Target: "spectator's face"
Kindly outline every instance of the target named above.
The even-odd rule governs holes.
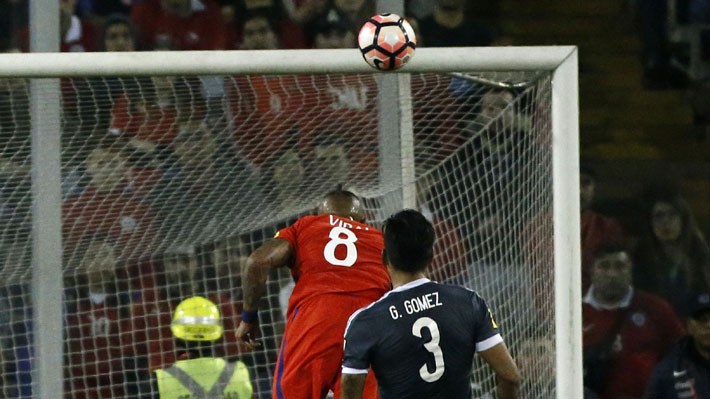
[[[657,239],[661,242],[674,242],[680,237],[682,229],[682,221],[681,214],[672,204],[664,202],[656,202],[653,207],[651,214],[653,231]]]
[[[104,42],[106,51],[112,52],[129,51],[134,51],[135,49],[129,26],[122,23],[117,23],[110,26],[106,29]]]
[[[701,311],[701,312],[688,319],[688,331],[693,337],[697,345],[704,349],[704,353],[710,353],[710,310]]]
[[[241,47],[239,48],[247,50],[270,49],[278,49],[278,41],[275,33],[265,18],[257,17],[259,18],[253,18],[245,22],[242,34],[243,36]]]
[[[501,92],[494,91],[488,92],[481,97],[481,115],[484,119],[484,123],[490,122],[491,120],[496,119],[496,124],[499,124],[503,126],[513,126],[515,121],[515,112],[513,106],[509,106],[513,101],[513,97],[511,93],[507,92]],[[501,112],[505,113],[501,116]]]
[[[110,191],[118,187],[126,175],[125,161],[119,153],[105,149],[95,149],[88,156],[86,162],[87,172],[91,177],[90,186],[99,191]]]
[[[524,381],[533,381],[541,373],[546,373],[550,372],[554,373],[555,369],[555,358],[554,345],[551,339],[543,338],[531,338],[522,343],[519,356],[516,358]]]
[[[322,33],[318,33],[315,38],[315,47],[319,49],[353,48],[355,44],[355,36],[353,32],[347,31],[331,30],[330,32]]]
[[[161,76],[159,77],[151,77],[151,80],[154,86],[157,93],[172,92],[174,87],[175,77],[173,76]]]
[[[617,300],[622,298],[627,292],[632,280],[632,263],[626,251],[599,255],[594,261],[591,278],[594,286],[594,292],[599,298],[607,300]]]
[[[584,210],[589,209],[592,203],[595,193],[595,182],[592,176],[585,174],[580,174],[580,195],[581,209]]]
[[[193,168],[203,168],[207,167],[213,163],[213,158],[217,150],[217,145],[216,140],[205,124],[198,122],[189,122],[180,127],[178,133],[173,141],[174,152],[177,157],[179,163],[188,169]]]
[[[162,7],[166,12],[183,18],[188,17],[192,14],[192,7],[191,0],[161,0]]]
[[[335,0],[335,6],[339,9],[346,13],[355,13],[359,11],[365,5],[365,0]]]
[[[345,150],[342,145],[333,144],[329,145],[323,145],[315,147],[315,156],[318,166],[318,173],[322,173],[323,180],[329,183],[340,183],[344,182],[348,175],[349,169],[349,164]]]
[[[274,166],[273,179],[276,184],[281,185],[296,185],[301,182],[304,174],[304,167],[298,154],[293,150],[289,150],[280,157],[279,158]]]
[[[103,242],[91,243],[86,250],[81,262],[82,269],[86,274],[90,285],[96,285],[111,281],[113,279],[116,265],[116,258],[114,248],[110,243]]]

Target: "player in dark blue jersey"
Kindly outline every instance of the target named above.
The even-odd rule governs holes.
[[[405,209],[385,221],[383,263],[388,267],[394,289],[368,307],[360,309],[351,316],[345,331],[345,350],[342,372],[342,399],[360,399],[368,369],[372,368],[378,382],[380,399],[471,399],[472,360],[476,351],[492,367],[497,376],[498,398],[518,398],[519,372],[503,341],[493,317],[484,300],[474,292],[465,288],[435,283],[425,277],[424,272],[433,257],[434,230],[431,224],[418,212]]]

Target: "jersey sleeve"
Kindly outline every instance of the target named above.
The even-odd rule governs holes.
[[[297,235],[302,219],[300,219],[292,225],[282,229],[277,232],[274,237],[275,238],[283,239],[289,242],[294,250],[297,249]]]
[[[476,351],[481,352],[491,348],[504,341],[499,333],[498,326],[493,317],[493,315],[485,300],[475,293],[472,293],[472,304],[474,309],[475,323]]]
[[[370,355],[375,343],[375,338],[371,333],[374,329],[362,314],[363,308],[352,315],[346,327],[344,345],[344,357],[342,369],[342,373],[347,374],[367,374],[370,366]]]

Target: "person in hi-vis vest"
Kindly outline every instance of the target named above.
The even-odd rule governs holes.
[[[253,390],[248,369],[242,361],[229,362],[221,358],[211,357],[212,343],[222,337],[223,330],[219,308],[211,301],[199,296],[195,296],[182,301],[176,308],[171,326],[173,336],[178,339],[186,351],[187,359],[178,361],[170,367],[156,370],[158,390],[161,399],[251,399]]]

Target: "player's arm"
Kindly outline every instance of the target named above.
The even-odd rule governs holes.
[[[341,379],[341,399],[362,399],[362,396],[367,376],[367,374],[347,374],[343,373]]]
[[[488,349],[479,352],[479,354],[493,369],[496,375],[498,399],[516,399],[520,398],[519,393],[520,376],[519,371],[504,342],[500,343]]]
[[[254,338],[258,328],[258,321],[256,315],[258,304],[265,292],[267,279],[271,269],[286,266],[291,262],[293,251],[291,244],[287,240],[275,238],[266,242],[254,251],[248,258],[244,267],[242,280],[243,288],[243,306],[242,319],[235,334],[237,338],[243,340],[252,348],[257,346]]]

